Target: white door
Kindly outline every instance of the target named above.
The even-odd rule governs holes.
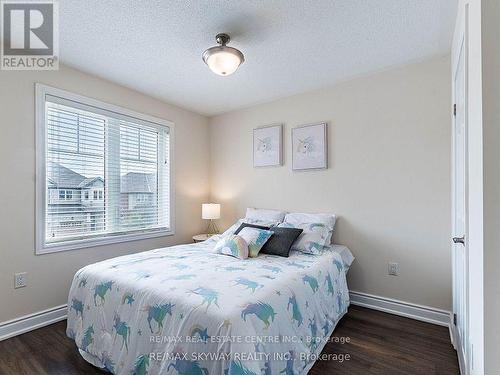
[[[466,375],[469,361],[468,350],[468,257],[467,234],[467,171],[467,132],[466,113],[467,109],[466,92],[464,38],[462,42],[455,60],[454,72],[454,95],[453,152],[453,304],[456,339],[455,345],[462,363],[461,367],[464,375]]]

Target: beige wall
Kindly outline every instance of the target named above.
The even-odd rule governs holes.
[[[190,241],[190,236],[203,230],[204,224],[201,219],[201,204],[208,198],[208,130],[206,118],[103,80],[66,67],[62,67],[58,72],[12,72],[0,71],[0,170],[2,174],[0,186],[0,301],[0,322],[66,303],[69,286],[75,271],[83,266],[100,260],[125,254]],[[133,110],[173,121],[175,125],[175,154],[176,232],[174,236],[38,256],[34,256],[35,220],[35,144],[34,85],[35,81],[125,107]],[[13,289],[13,273],[28,271],[28,286],[20,289]]]
[[[482,73],[483,91],[482,95],[483,103],[483,132],[484,178],[484,275],[484,343],[485,353],[484,362],[485,374],[498,374],[500,367],[500,247],[500,195],[499,191],[500,183],[499,151],[500,147],[500,110],[499,106],[500,96],[500,46],[498,40],[500,32],[499,22],[500,16],[500,3],[496,0],[482,0],[481,18],[482,26]]]
[[[247,206],[285,209],[290,211],[333,212],[339,215],[334,240],[349,246],[357,259],[349,274],[349,285],[353,290],[444,309],[451,310],[450,210],[450,64],[449,57],[443,57],[343,83],[329,89],[300,95],[210,118],[211,176],[211,199],[222,204],[222,220],[225,227],[243,214]],[[292,172],[290,142],[292,126],[327,120],[329,124],[329,169],[324,171]],[[284,167],[256,169],[252,168],[252,128],[278,122],[284,123]],[[389,261],[400,262],[400,277],[386,275]]]
[[[115,256],[188,241],[191,235],[205,229],[200,217],[200,206],[211,190],[212,199],[222,203],[223,224],[228,225],[243,213],[246,206],[253,206],[315,212],[334,212],[340,216],[334,241],[349,245],[357,259],[349,275],[350,289],[451,310],[450,261],[448,241],[450,236],[450,192],[449,57],[444,57],[347,82],[330,89],[300,95],[208,119],[106,81],[63,66],[59,72],[0,72],[0,167],[4,181],[0,186],[1,207],[0,224],[0,299],[0,322],[66,303],[69,284],[75,271],[84,265]],[[38,256],[34,255],[35,144],[34,82],[39,82],[173,121],[176,127],[175,167],[176,177],[176,236]],[[292,172],[290,156],[290,128],[297,125],[318,121],[329,121],[329,170],[314,172]],[[252,128],[276,122],[285,123],[284,167],[253,169],[252,164]],[[13,290],[13,273],[28,271],[28,287]],[[388,261],[400,262],[400,277],[387,276]]]

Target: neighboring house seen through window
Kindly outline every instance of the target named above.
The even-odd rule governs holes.
[[[67,200],[71,200],[73,196],[73,194],[72,190],[59,190],[59,200],[63,200],[61,201]]]
[[[44,134],[37,134],[37,145],[38,157],[38,166],[44,176],[43,183],[37,183],[38,201],[42,203],[37,209],[37,252],[41,253],[92,246],[100,244],[171,234],[173,230],[171,214],[171,146],[173,125],[167,121],[153,118],[38,84],[37,89],[37,119]]]

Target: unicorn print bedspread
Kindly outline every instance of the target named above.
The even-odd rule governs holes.
[[[217,374],[234,375],[305,374],[311,368],[337,323],[347,310],[349,298],[344,267],[340,255],[336,252],[327,250],[321,255],[294,253],[288,258],[266,255],[244,260],[212,253],[217,237],[201,243],[176,246],[115,258],[84,267],[76,273],[69,294],[67,335],[74,340],[85,358],[115,374],[167,374],[196,375]]]

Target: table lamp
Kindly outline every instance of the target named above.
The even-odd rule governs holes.
[[[203,203],[202,206],[202,219],[210,220],[207,229],[207,234],[213,235],[219,233],[218,228],[214,221],[220,218],[220,204],[212,203]]]

